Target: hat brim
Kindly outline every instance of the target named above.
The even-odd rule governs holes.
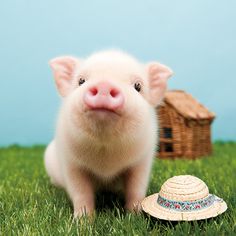
[[[213,204],[209,207],[202,210],[193,211],[187,212],[181,212],[167,209],[157,204],[158,193],[156,193],[145,198],[141,203],[143,211],[144,211],[152,216],[157,218],[159,219],[173,221],[190,221],[206,219],[218,216],[220,214],[221,214],[227,210],[227,205],[223,200],[219,201],[220,200],[215,200]]]

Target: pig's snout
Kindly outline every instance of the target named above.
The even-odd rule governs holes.
[[[123,106],[124,102],[124,95],[123,95],[121,90],[116,87],[108,82],[100,82],[100,83],[91,87],[85,92],[84,97],[84,101],[88,108],[93,110],[94,109],[103,109],[108,110],[115,111]]]

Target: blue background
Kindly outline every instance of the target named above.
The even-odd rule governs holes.
[[[166,0],[160,1],[154,0],[138,1],[110,0],[102,1],[54,0],[46,1],[16,0],[8,1],[1,1],[0,16],[0,145],[8,145],[14,143],[29,145],[37,143],[47,143],[53,136],[60,99],[56,92],[51,72],[47,63],[49,59],[59,55],[68,54],[84,57],[97,50],[109,48],[120,48],[132,54],[142,61],[157,60],[170,66],[176,74],[170,81],[170,88],[183,89],[190,93],[218,115],[213,125],[213,139],[236,140],[236,78],[235,74],[236,64],[236,1],[232,0],[223,1],[207,0]]]

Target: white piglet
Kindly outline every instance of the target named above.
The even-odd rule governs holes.
[[[73,204],[75,217],[85,214],[92,215],[95,210],[95,192],[101,188],[122,190],[125,198],[125,207],[129,210],[140,210],[140,202],[145,196],[148,184],[152,161],[156,150],[158,127],[155,108],[161,101],[167,86],[167,80],[172,74],[172,70],[156,61],[145,65],[140,63],[134,58],[120,51],[113,50],[96,53],[84,60],[68,56],[57,57],[50,62],[57,88],[62,98],[62,104],[57,123],[55,138],[48,146],[45,153],[45,162],[46,170],[53,184],[66,190]]]

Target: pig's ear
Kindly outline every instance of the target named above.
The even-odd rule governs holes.
[[[49,61],[49,64],[53,72],[54,77],[57,88],[61,96],[65,96],[70,92],[71,84],[72,79],[76,68],[78,65],[79,61],[77,58],[69,56],[63,56],[61,57],[57,57]]]
[[[167,87],[167,81],[173,74],[172,70],[166,66],[162,64],[155,62],[154,62],[147,65],[148,74],[149,86],[150,90],[149,95],[150,93],[149,101],[151,104],[152,105],[156,107],[160,102],[163,97]]]

